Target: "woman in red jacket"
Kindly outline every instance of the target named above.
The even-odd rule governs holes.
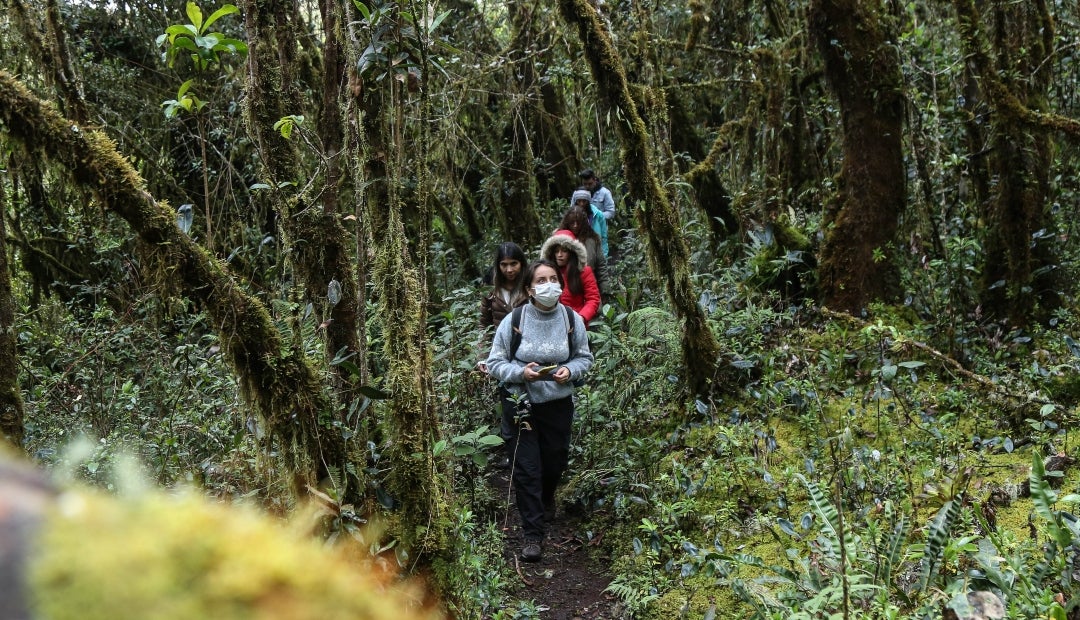
[[[541,249],[541,256],[556,263],[566,284],[559,301],[573,309],[583,318],[586,325],[595,317],[599,310],[601,302],[600,291],[593,271],[588,265],[588,257],[586,247],[568,230],[561,229],[555,231],[550,238],[546,240]]]

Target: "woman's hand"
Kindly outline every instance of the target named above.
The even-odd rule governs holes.
[[[534,382],[542,375],[536,370],[541,366],[535,362],[530,362],[523,368],[523,375],[526,382]]]
[[[553,376],[556,382],[560,384],[564,384],[570,380],[571,374],[570,370],[565,366],[563,366],[556,370]]]
[[[480,360],[477,364],[477,369],[486,374],[488,374],[489,373],[488,368],[486,364],[486,360]]]

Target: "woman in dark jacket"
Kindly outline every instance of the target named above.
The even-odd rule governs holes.
[[[498,246],[493,267],[494,288],[481,300],[481,326],[485,328],[498,326],[502,319],[516,307],[522,305],[528,301],[522,273],[527,265],[527,260],[523,251],[516,243],[504,242]]]

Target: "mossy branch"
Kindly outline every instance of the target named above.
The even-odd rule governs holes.
[[[960,362],[924,343],[908,339],[904,339],[900,344],[901,347],[910,347],[919,351],[941,364],[950,371],[989,391],[1019,402],[1028,402],[1036,404],[1053,404],[1050,400],[1035,398],[1029,394],[1016,394],[1007,390],[1003,384],[996,383],[989,378],[966,369]],[[838,312],[822,307],[820,310],[823,315],[834,321],[841,321],[850,323],[862,329],[868,327],[870,323],[846,313]]]
[[[650,157],[650,137],[631,94],[623,65],[609,33],[597,14],[597,9],[587,0],[559,0],[560,10],[565,20],[577,28],[580,40],[601,100],[610,108],[619,111],[622,120],[615,125],[622,149],[624,173],[633,194],[642,200],[636,210],[636,220],[640,234],[646,241],[650,265],[654,275],[663,282],[670,301],[676,313],[684,322],[682,350],[690,387],[697,395],[709,392],[719,354],[719,346],[694,295],[689,276],[689,252],[682,234],[678,215],[660,184]]]
[[[40,100],[9,73],[0,69],[0,120],[4,133],[31,150],[39,151],[46,157],[66,168],[78,184],[94,192],[104,207],[123,218],[138,236],[156,276],[177,284],[184,293],[204,307],[220,337],[225,354],[239,376],[243,397],[267,420],[268,428],[278,438],[298,491],[326,470],[319,434],[333,435],[321,427],[319,415],[329,410],[318,377],[303,357],[283,354],[282,340],[263,304],[243,290],[221,264],[177,228],[173,211],[146,191],[143,180],[104,133],[82,127],[62,117],[52,104]]]
[[[721,155],[730,149],[732,140],[732,134],[744,126],[746,119],[743,118],[725,122],[720,128],[714,140],[706,157],[684,175],[686,181],[691,183],[714,167]]]
[[[1030,127],[1056,131],[1074,143],[1080,143],[1080,120],[1057,114],[1035,110],[1024,104],[999,78],[987,53],[982,34],[979,28],[980,14],[973,0],[955,0],[960,35],[967,49],[968,54],[988,95],[987,99],[996,112]]]

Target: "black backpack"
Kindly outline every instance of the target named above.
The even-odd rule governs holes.
[[[511,326],[511,339],[508,359],[513,360],[515,358],[517,350],[521,342],[522,336],[520,327],[522,314],[525,306],[518,306],[512,311]],[[574,318],[572,314],[573,310],[560,302],[560,306],[564,309],[568,327],[567,334],[569,357],[566,361],[573,359],[576,355],[573,339],[573,334],[575,327]],[[584,380],[580,379],[573,382],[574,387],[580,387]]]

